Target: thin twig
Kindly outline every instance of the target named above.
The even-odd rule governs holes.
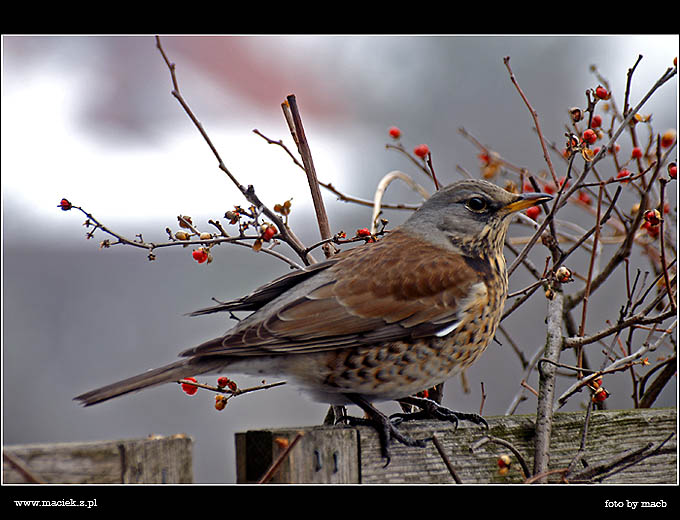
[[[264,484],[268,482],[273,476],[298,442],[303,437],[304,433],[299,431],[295,437],[286,448],[277,458],[271,466],[263,476],[258,482],[258,484]]]
[[[34,473],[20,460],[5,450],[3,450],[3,456],[4,460],[8,462],[17,472],[21,474],[24,479],[29,483],[38,484],[46,484],[47,482],[38,476]]]
[[[674,448],[663,449],[663,446],[675,435],[674,431],[656,445],[651,442],[640,448],[629,452],[610,461],[589,467],[570,477],[570,482],[584,482],[601,481],[606,479],[619,472],[652,456],[676,452]]]
[[[326,183],[319,180],[319,185],[337,196],[340,201],[344,202],[355,203],[360,205],[372,207],[374,205],[374,201],[353,196],[343,193],[330,183]],[[289,156],[300,169],[304,170],[304,166],[294,155],[282,140],[275,140],[268,137],[258,130],[256,128],[253,132],[263,138],[267,143],[280,146]],[[398,203],[394,204],[383,203],[381,207],[389,209],[413,211],[418,209],[419,205],[402,204]]]
[[[286,118],[302,159],[310,190],[316,214],[318,224],[322,240],[327,239],[331,237],[330,225],[321,194],[318,180],[310,148],[304,129],[297,101],[295,95],[288,95],[286,100],[282,105]],[[334,248],[331,243],[327,243],[322,247],[327,258],[334,254]]]
[[[531,473],[525,460],[521,453],[515,448],[513,444],[503,439],[488,435],[485,435],[470,446],[470,451],[474,452],[485,444],[490,442],[501,445],[509,449],[517,459],[522,469],[525,479],[530,477]]]
[[[432,441],[452,477],[457,484],[462,484],[462,481],[455,470],[441,443],[435,434],[432,435]]]
[[[659,226],[659,231],[661,268],[668,298],[673,310],[677,311],[675,299],[671,286],[668,272],[665,248],[665,238],[664,219],[662,216]],[[660,178],[660,192],[659,213],[663,216],[663,210],[665,194],[665,188],[668,180],[664,178]]]
[[[398,170],[394,170],[385,175],[379,182],[375,192],[371,225],[371,233],[375,234],[377,230],[377,226],[378,216],[380,215],[382,206],[382,199],[387,188],[393,181],[400,180],[404,182],[412,189],[421,195],[425,199],[429,198],[429,194],[426,189],[417,183],[408,175]]]
[[[535,126],[543,152],[545,160],[551,175],[556,186],[560,186],[547,148],[541,131],[537,112],[530,103],[519,85],[509,64],[510,56],[505,56],[503,61],[510,75],[511,81],[518,91],[522,99],[528,108],[533,119]]]

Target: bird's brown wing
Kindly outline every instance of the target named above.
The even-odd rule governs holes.
[[[340,348],[352,345],[389,341],[410,337],[433,335],[459,321],[458,310],[475,290],[479,296],[485,297],[486,289],[477,272],[463,256],[433,245],[398,229],[379,242],[356,248],[343,254],[338,261],[303,281],[238,324],[230,333],[183,352],[184,356],[223,354],[228,355],[255,355],[317,351]]]

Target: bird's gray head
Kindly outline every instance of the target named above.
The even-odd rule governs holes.
[[[434,194],[404,223],[403,228],[411,232],[420,234],[435,243],[465,250],[471,249],[480,252],[495,252],[502,251],[503,244],[510,221],[510,214],[551,199],[550,195],[538,193],[513,194],[489,182],[481,180],[463,180],[443,188]]]

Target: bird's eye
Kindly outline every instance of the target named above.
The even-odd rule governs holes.
[[[488,204],[484,198],[480,197],[472,197],[467,200],[465,204],[468,209],[474,212],[481,212],[487,209]]]

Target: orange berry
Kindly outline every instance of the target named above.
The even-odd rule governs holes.
[[[665,148],[669,147],[674,143],[676,138],[676,134],[675,130],[671,129],[672,130],[667,130],[661,137],[661,146]]]
[[[226,396],[219,394],[215,396],[215,408],[220,411],[224,409],[226,407],[228,400]]]

